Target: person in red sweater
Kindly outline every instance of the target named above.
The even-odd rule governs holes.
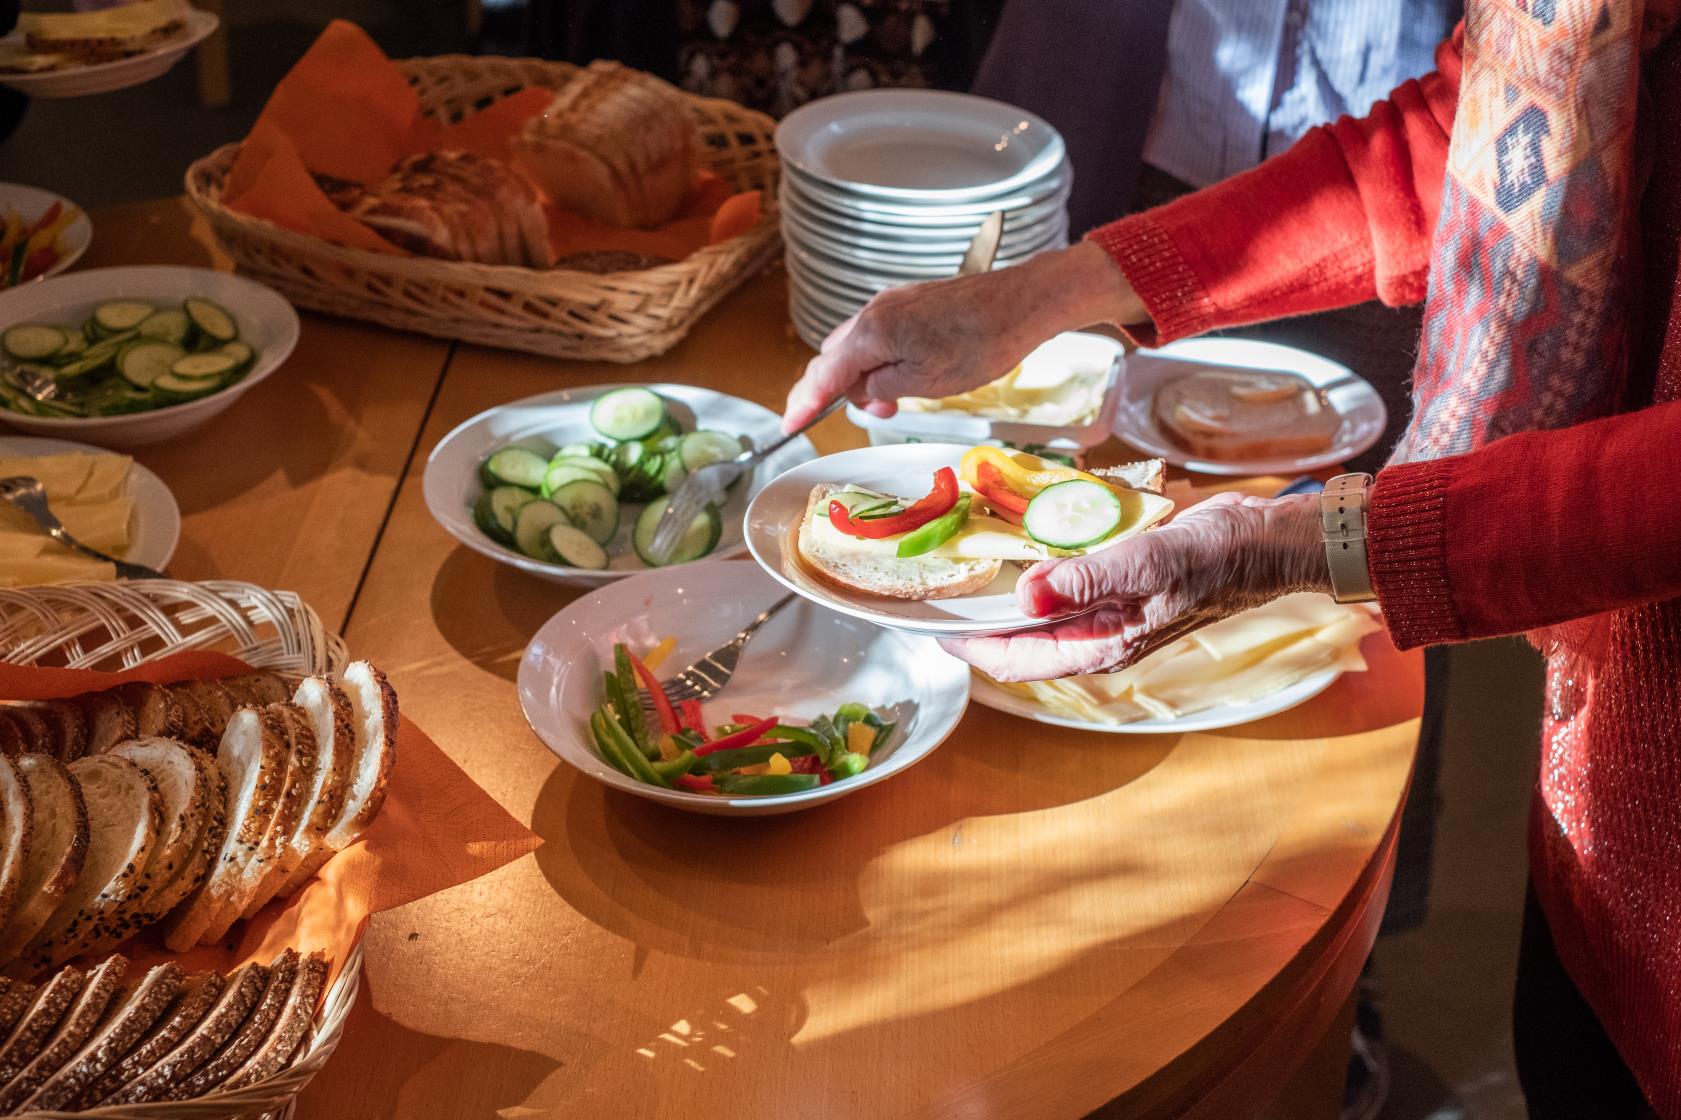
[[[1397,462],[1380,472],[1369,494],[1367,572],[1393,638],[1401,648],[1528,632],[1549,661],[1541,775],[1531,822],[1531,885],[1514,1018],[1520,1077],[1533,1117],[1681,1119],[1681,501],[1672,494],[1681,466],[1681,35],[1672,34],[1679,4],[1548,0],[1471,0],[1464,30],[1438,51],[1438,72],[1402,87],[1364,119],[1338,121],[1252,171],[1185,199],[1095,230],[1084,243],[1003,272],[885,292],[832,335],[791,393],[784,423],[795,426],[838,392],[883,415],[900,395],[937,396],[982,384],[1053,333],[1104,321],[1127,326],[1141,344],[1378,297],[1396,304],[1428,297],[1411,424]],[[1191,508],[1163,528],[1095,556],[1038,564],[1017,585],[1024,611],[1049,622],[1025,635],[951,642],[947,648],[1001,679],[1044,678],[1120,667],[1187,630],[1291,590],[1330,588],[1317,498],[1222,498]]]

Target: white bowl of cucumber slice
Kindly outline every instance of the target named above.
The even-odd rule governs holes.
[[[668,498],[688,471],[779,437],[780,417],[757,403],[692,386],[669,383],[645,385],[599,385],[546,393],[487,410],[452,430],[431,452],[424,475],[424,496],[432,516],[465,546],[492,558],[548,580],[582,586],[597,586],[650,568],[643,554]],[[804,437],[790,442],[730,491],[722,503],[701,512],[664,567],[735,555],[745,551],[742,518],[753,495],[779,473],[816,457],[815,448]]]
[[[280,366],[296,344],[299,333],[298,315],[283,297],[263,285],[229,273],[191,267],[143,266],[92,270],[0,292],[0,422],[32,434],[78,439],[110,447],[131,447],[166,440],[208,422]]]

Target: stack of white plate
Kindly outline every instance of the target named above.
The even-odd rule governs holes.
[[[794,328],[812,346],[885,287],[954,275],[971,238],[988,215],[1003,210],[1006,224],[995,265],[1005,267],[1068,242],[1067,200],[1073,177],[1061,136],[1045,120],[1011,105],[966,94],[921,90],[877,90],[840,94],[809,103],[782,120],[775,137],[783,172],[779,196]]]

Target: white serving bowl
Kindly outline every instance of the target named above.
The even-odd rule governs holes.
[[[98,304],[115,299],[136,299],[167,306],[196,295],[220,304],[236,319],[241,338],[257,352],[253,367],[235,383],[208,396],[154,410],[116,416],[77,418],[35,417],[0,408],[0,423],[30,434],[83,441],[111,448],[135,447],[171,439],[211,421],[280,366],[295,347],[301,330],[297,313],[285,298],[263,285],[228,272],[181,266],[137,266],[99,269],[62,276],[0,292],[0,331],[19,323],[78,324],[87,319]]]
[[[0,213],[9,207],[17,210],[27,222],[32,222],[46,212],[55,202],[67,208],[76,206],[72,201],[52,192],[17,183],[0,183]],[[64,250],[63,255],[42,275],[24,283],[30,283],[57,275],[66,270],[80,258],[91,243],[93,226],[84,208],[77,207],[78,215],[62,233],[59,240]]]
[[[932,639],[897,633],[802,602],[789,604],[763,627],[744,650],[736,675],[719,697],[704,704],[709,726],[738,711],[792,718],[801,723],[850,701],[860,703],[897,722],[895,735],[861,775],[798,793],[778,796],[727,797],[661,788],[634,781],[597,755],[587,719],[602,702],[600,678],[617,641],[641,652],[669,635],[677,642],[656,675],[666,677],[732,638],[750,619],[785,593],[755,565],[742,561],[703,561],[673,571],[649,573],[599,588],[550,618],[524,651],[517,684],[525,716],[542,741],[565,762],[611,788],[684,810],[711,815],[757,816],[787,813],[834,801],[892,777],[924,758],[949,736],[967,707],[970,691],[969,667],[944,653]]]

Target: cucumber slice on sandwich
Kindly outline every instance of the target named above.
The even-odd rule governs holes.
[[[1119,496],[1108,486],[1082,479],[1074,479],[1049,485],[1030,501],[1022,520],[1022,527],[1034,540],[1051,547],[1069,550],[1084,548],[1101,542],[1116,531],[1123,517],[1123,509]]]
[[[665,404],[658,395],[643,387],[630,387],[610,391],[599,398],[591,405],[590,422],[597,431],[610,439],[621,441],[647,438],[659,431],[666,419]]]

